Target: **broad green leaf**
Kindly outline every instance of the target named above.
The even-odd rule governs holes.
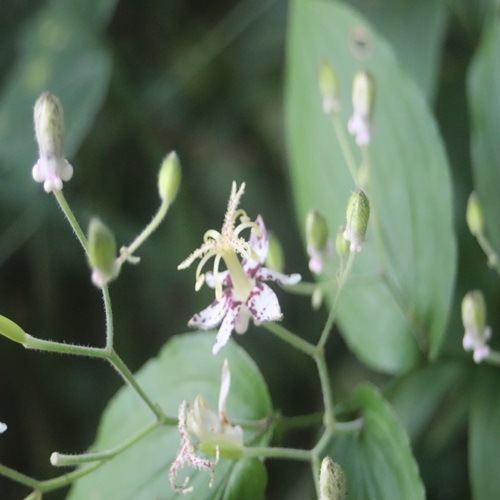
[[[367,2],[363,0],[355,0],[350,3],[355,5],[370,22],[377,31],[388,40],[396,53],[399,62],[402,67],[414,80],[428,101],[432,101],[437,81],[440,65],[441,51],[445,35],[448,10],[445,1],[427,0],[422,0],[415,2],[396,0],[385,0],[381,2]],[[421,36],[424,31],[426,36]]]
[[[368,384],[363,384],[356,391],[353,399],[360,409],[360,415],[363,419],[363,429],[357,433],[341,435],[335,438],[326,453],[343,468],[346,476],[348,497],[355,499],[385,500],[394,499],[416,500],[425,498],[424,488],[419,475],[418,469],[410,448],[409,439],[390,406],[382,397],[376,388]]]
[[[305,2],[296,0],[292,5],[288,37],[287,82],[287,135],[292,181],[299,221],[302,228],[308,211],[318,209],[326,218],[333,234],[345,220],[345,210],[348,198],[355,186],[350,176],[330,119],[323,114],[318,85],[318,72],[323,60],[331,61],[336,71],[340,87],[342,123],[346,124],[351,111],[350,95],[353,76],[359,70],[369,70],[374,77],[377,89],[373,140],[370,148],[371,176],[367,191],[372,210],[367,240],[354,265],[357,286],[347,286],[342,295],[338,316],[343,335],[350,348],[366,363],[375,369],[393,373],[408,370],[423,356],[434,358],[440,350],[449,309],[455,270],[455,242],[452,225],[451,189],[446,156],[436,125],[418,89],[399,67],[392,51],[385,41],[376,34],[364,20],[343,4],[316,0]],[[347,138],[357,162],[361,163],[361,155],[353,140]]]
[[[472,400],[472,405],[470,417],[469,457],[471,486],[474,500],[490,500],[497,497],[500,490],[500,475],[498,471],[498,458],[500,447],[500,419],[499,376],[499,369],[485,368],[478,378],[478,382],[475,388],[475,394]]]
[[[37,152],[33,130],[33,106],[40,93],[47,90],[59,97],[64,107],[66,127],[66,155],[70,160],[91,126],[105,96],[111,71],[111,57],[100,41],[94,25],[104,22],[98,19],[97,12],[105,20],[112,5],[109,1],[102,3],[108,7],[100,9],[83,8],[84,3],[78,3],[82,8],[69,8],[68,2],[59,1],[48,4],[25,28],[18,62],[10,73],[0,96],[0,172],[2,179],[0,197],[14,204],[27,197],[17,195],[20,189],[29,191],[35,188],[31,176],[31,169],[36,160]]]
[[[500,197],[497,190],[500,185],[500,143],[498,133],[500,127],[500,20],[497,16],[484,34],[471,66],[469,75],[468,86],[472,126],[472,135],[471,139],[475,188],[482,206],[486,225],[486,234],[498,255],[500,251],[500,226],[497,221],[500,213]]]
[[[393,408],[412,440],[418,439],[428,428],[429,423],[434,419],[439,408],[446,401],[446,397],[456,385],[463,382],[464,371],[459,363],[446,362],[448,363],[436,363],[425,366],[400,378],[387,396]]]
[[[264,465],[261,460],[255,458],[243,460],[237,462],[229,479],[223,499],[224,500],[257,500],[265,498],[265,489],[267,482],[267,473]]]
[[[229,360],[231,375],[231,385],[227,405],[228,418],[247,419],[261,419],[271,413],[271,404],[265,383],[256,366],[244,351],[234,343],[230,343],[219,356],[212,356],[211,351],[215,336],[205,332],[175,337],[167,343],[157,358],[149,361],[137,374],[137,380],[154,401],[158,403],[168,415],[177,415],[179,405],[184,399],[193,402],[198,393],[202,395],[210,408],[217,410],[222,364],[225,357]],[[158,429],[126,451],[76,483],[68,496],[73,500],[106,499],[136,500],[165,499],[177,497],[169,486],[168,472],[179,448],[180,437],[176,426],[166,426]],[[98,435],[92,449],[101,450],[116,446],[143,429],[154,420],[151,412],[128,387],[120,390],[106,408],[99,426]],[[234,473],[243,480],[247,480],[237,462],[222,458],[216,468],[215,482],[212,489],[208,488],[209,477],[207,473],[188,471],[196,498],[223,498],[227,483],[236,488]],[[265,471],[253,467],[255,478],[256,499],[262,494],[262,486],[265,482]],[[267,434],[256,444],[266,444]],[[179,473],[178,483],[182,485],[183,477]]]

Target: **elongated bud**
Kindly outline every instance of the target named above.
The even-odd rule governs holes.
[[[34,121],[36,138],[39,150],[39,158],[33,169],[32,174],[35,181],[44,183],[44,188],[46,192],[57,191],[62,190],[63,182],[70,180],[73,174],[73,168],[64,157],[64,138],[65,134],[64,115],[63,108],[58,98],[47,92],[43,92],[35,104],[34,113]]]
[[[265,262],[266,266],[271,269],[280,273],[282,273],[284,269],[284,254],[283,249],[279,240],[272,233],[268,233],[268,253],[266,257]]]
[[[359,146],[368,145],[371,140],[371,125],[375,101],[375,83],[373,77],[367,72],[362,71],[356,74],[353,81],[352,99],[353,105],[353,114],[349,120],[348,125],[349,132],[355,136],[356,142]]]
[[[462,317],[462,321],[464,326],[465,332],[463,339],[463,346],[465,350],[474,351],[473,357],[476,363],[479,363],[489,355],[490,349],[487,343],[491,337],[491,328],[486,323],[486,307],[483,294],[480,290],[474,290],[467,293],[463,298],[461,307]]]
[[[175,152],[171,152],[164,159],[161,166],[158,179],[158,186],[160,198],[166,203],[171,204],[174,200],[178,192],[181,180],[181,168],[179,158]]]
[[[344,233],[344,238],[350,242],[350,251],[360,252],[361,250],[362,242],[364,241],[369,219],[370,209],[368,198],[362,190],[358,189],[351,196],[348,202],[346,213],[347,224]]]
[[[480,290],[475,290],[467,292],[462,301],[461,311],[462,313],[462,321],[466,330],[472,330],[479,331],[483,330],[486,324],[486,307],[483,294]]]
[[[345,237],[344,236],[344,230],[342,226],[340,226],[336,236],[335,244],[337,253],[340,257],[346,255],[349,250],[349,244]]]
[[[320,94],[321,92],[323,110],[326,114],[337,113],[340,109],[340,105],[338,91],[338,81],[333,66],[328,61],[324,61],[320,67],[319,80]]]
[[[329,233],[326,219],[317,210],[313,210],[308,213],[306,221],[306,236],[307,244],[317,251],[324,251],[327,247]]]
[[[329,457],[327,455],[323,460],[321,465],[319,482],[320,486],[320,500],[344,500],[346,496],[346,492],[345,475],[343,469]]]
[[[116,244],[115,239],[111,231],[97,218],[94,218],[90,221],[88,233],[89,253],[88,255],[89,263],[92,269],[92,280],[95,285],[100,288],[116,277],[118,273],[118,266],[116,260]]]
[[[466,221],[470,231],[474,236],[478,236],[483,232],[484,228],[484,221],[482,209],[481,205],[477,196],[475,192],[473,192],[469,195],[466,211]]]
[[[21,327],[11,320],[1,315],[0,316],[0,334],[10,339],[23,345],[25,345],[26,341],[26,333]]]
[[[357,72],[353,81],[352,101],[354,110],[361,115],[370,119],[372,118],[375,101],[375,83],[371,74],[365,71]]]
[[[312,210],[308,214],[306,221],[306,230],[307,252],[310,258],[309,263],[309,268],[314,274],[318,274],[322,273],[326,262],[332,254],[332,242],[328,239],[329,235],[328,226],[325,218],[316,210]]]

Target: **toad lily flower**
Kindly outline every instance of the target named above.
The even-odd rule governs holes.
[[[244,210],[237,208],[245,187],[244,182],[237,191],[234,181],[221,232],[210,230],[205,233],[204,244],[179,265],[178,269],[187,268],[196,258],[201,258],[196,271],[196,290],[200,289],[203,283],[215,289],[216,299],[211,305],[191,318],[188,325],[206,330],[212,329],[221,323],[212,352],[215,354],[226,345],[233,330],[241,334],[246,332],[250,316],[257,325],[263,322],[279,320],[283,317],[276,294],[272,289],[263,282],[269,280],[288,285],[296,284],[302,277],[298,274],[286,275],[263,267],[268,251],[268,239],[263,220],[259,215],[253,223]],[[201,270],[210,257],[214,257],[213,273],[202,274]],[[248,242],[240,236],[241,231],[251,228],[251,233]],[[219,273],[219,266],[221,258],[225,263],[227,270]],[[242,262],[238,258],[238,254],[242,257]]]
[[[175,477],[178,471],[186,466],[209,472],[211,477],[209,485],[211,488],[214,478],[214,470],[220,456],[231,458],[238,458],[242,455],[243,439],[243,432],[240,426],[232,426],[227,419],[226,404],[230,386],[230,374],[228,362],[226,358],[223,365],[218,407],[218,413],[208,408],[202,396],[198,395],[193,406],[187,401],[182,402],[179,408],[179,416],[178,427],[181,438],[181,446],[176,458],[171,467],[169,473],[170,484],[174,490],[183,493],[191,492],[193,487],[186,487],[190,477],[186,478],[182,486],[176,486]],[[215,461],[211,461],[197,455],[191,440],[195,441],[199,449],[207,453],[215,454]]]
[[[473,359],[477,364],[489,357],[491,351],[488,342],[490,340],[492,333],[490,326],[486,325],[486,306],[482,292],[478,290],[474,290],[467,293],[462,301],[462,319],[465,330],[463,341],[463,346],[466,351],[473,351]]]

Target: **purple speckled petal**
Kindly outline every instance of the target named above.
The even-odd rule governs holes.
[[[212,349],[212,352],[215,356],[227,343],[233,330],[241,307],[241,303],[233,303],[229,307],[226,315],[221,325],[216,337],[216,341]]]
[[[224,291],[220,301],[216,300],[206,308],[193,316],[188,322],[188,326],[195,327],[205,330],[211,329],[217,326],[223,319],[228,309],[230,301],[230,291]]]
[[[270,269],[263,267],[261,267],[254,276],[257,281],[274,281],[280,284],[285,285],[293,285],[297,283],[301,280],[301,275],[296,273],[290,275],[286,275]]]
[[[263,283],[260,283],[254,287],[250,294],[250,295],[245,304],[250,311],[256,323],[258,324],[265,321],[272,321],[281,320],[282,315],[277,296],[270,287]]]

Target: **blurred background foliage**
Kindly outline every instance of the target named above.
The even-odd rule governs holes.
[[[32,126],[32,106],[43,89],[59,95],[66,112],[67,156],[76,171],[64,192],[84,228],[92,215],[98,215],[114,230],[119,244],[130,242],[157,209],[156,176],[163,155],[175,148],[183,164],[182,190],[164,224],[140,251],[142,261],[138,267],[128,266],[111,289],[115,314],[117,350],[134,371],[155,354],[169,337],[187,330],[186,321],[210,299],[210,291],[194,292],[193,272],[176,270],[177,264],[197,246],[205,229],[220,226],[232,180],[247,182],[244,205],[250,215],[262,214],[286,251],[286,270],[309,275],[290,193],[284,139],[283,86],[288,1],[112,0],[2,0],[0,34],[0,311],[36,336],[102,346],[105,334],[100,294],[91,284],[85,258],[53,201],[30,177],[37,153]],[[466,96],[466,73],[493,1],[441,0],[431,20],[420,14],[419,3],[408,0],[350,0],[394,46],[403,67],[414,77],[437,116],[451,164],[454,184],[456,230],[460,249],[455,304],[441,360],[450,360],[414,378],[415,394],[438,379],[443,385],[441,400],[419,409],[392,387],[387,390],[409,431],[430,499],[465,499],[470,497],[467,475],[467,396],[471,389],[472,361],[461,350],[460,299],[469,288],[483,288],[491,311],[499,298],[499,284],[464,224],[464,207],[472,185],[469,145],[470,135]],[[48,461],[51,451],[76,452],[85,450],[93,440],[100,413],[121,382],[113,371],[101,362],[23,351],[19,346],[3,340],[0,351],[0,417],[10,428],[1,438],[0,461],[39,478],[55,475]],[[264,331],[253,329],[238,340],[256,361],[268,383],[276,407],[286,414],[302,414],[322,408],[314,365],[299,354],[279,346],[279,342]],[[336,399],[347,396],[358,382],[365,379],[384,385],[387,379],[365,370],[336,335],[328,347]],[[269,499],[286,489],[290,498],[307,498],[310,493],[310,470],[301,464],[271,462],[269,466]],[[311,317],[308,299],[281,295],[287,323],[306,337],[318,331],[324,319],[324,310]],[[419,37],[427,49],[425,79],[420,72],[411,41]],[[21,499],[25,490],[0,477],[1,498]],[[310,446],[311,435],[276,436],[291,445]],[[431,21],[438,37],[426,40],[426,26]],[[495,332],[500,322],[491,313],[489,320]]]

